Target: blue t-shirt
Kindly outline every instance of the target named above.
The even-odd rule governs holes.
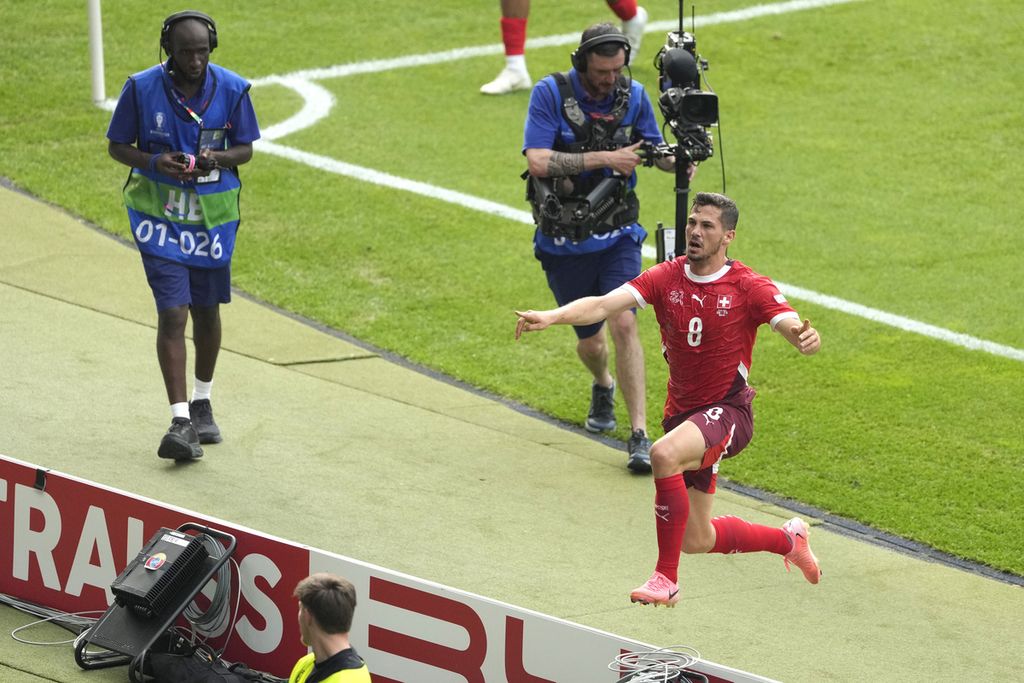
[[[571,128],[565,120],[562,110],[562,98],[554,76],[548,76],[537,83],[532,92],[524,129],[523,153],[528,149],[554,149],[558,144],[575,141]],[[628,237],[641,244],[647,233],[637,222],[600,235],[592,235],[576,244],[565,238],[551,238],[536,230],[534,237],[535,248],[545,252],[558,255],[590,253],[610,248],[618,239]],[[637,137],[654,144],[660,144],[664,141],[649,98],[641,83],[630,81],[630,106],[620,126],[633,126]],[[615,102],[615,92],[600,100],[593,100],[583,87],[576,69],[568,71],[570,85],[584,115],[610,113]],[[635,171],[628,180],[628,188],[635,187],[637,179]],[[610,168],[591,173],[611,174]]]

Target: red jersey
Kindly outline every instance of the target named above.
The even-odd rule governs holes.
[[[702,276],[692,274],[684,256],[654,266],[623,286],[635,297],[640,308],[653,305],[661,330],[663,351],[670,369],[665,409],[665,418],[721,401],[745,389],[758,327],[765,322],[775,327],[780,320],[799,317],[772,281],[738,261],[731,260],[720,270],[712,275]]]

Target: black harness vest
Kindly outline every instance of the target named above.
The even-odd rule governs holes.
[[[552,237],[565,237],[579,242],[592,234],[601,234],[635,222],[639,216],[639,204],[634,192],[626,188],[626,177],[598,175],[540,178],[524,173],[523,177],[527,180],[527,200],[531,203],[535,222],[543,234]],[[562,114],[573,133],[574,140],[570,142],[559,141],[554,147],[555,151],[574,153],[615,150],[632,143],[633,126],[621,126],[630,106],[630,82],[622,77],[617,84],[613,105],[608,115],[589,116],[580,108],[567,73],[556,73],[551,75],[558,87],[562,102]]]

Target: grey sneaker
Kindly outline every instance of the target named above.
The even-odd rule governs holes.
[[[203,451],[199,444],[199,437],[190,420],[186,418],[174,417],[168,431],[161,440],[158,450],[158,457],[172,459],[176,461],[193,460],[203,457]]]
[[[191,419],[199,438],[199,443],[204,444],[212,444],[222,442],[222,437],[219,429],[214,421],[211,402],[207,399],[192,401],[189,405]]]
[[[627,467],[634,472],[639,473],[647,473],[651,472],[650,452],[651,442],[647,437],[643,430],[634,430],[628,441],[628,458]]]
[[[615,402],[614,398],[615,392],[615,385],[606,388],[594,383],[592,387],[592,398],[587,418],[584,425],[586,430],[595,433],[612,430],[616,427],[616,420],[614,410]]]

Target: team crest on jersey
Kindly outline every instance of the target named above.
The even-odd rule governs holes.
[[[682,305],[685,300],[685,293],[679,290],[671,290],[668,295],[669,300],[672,304]]]
[[[716,305],[716,312],[718,316],[727,316],[732,303],[732,295],[718,295]]]

